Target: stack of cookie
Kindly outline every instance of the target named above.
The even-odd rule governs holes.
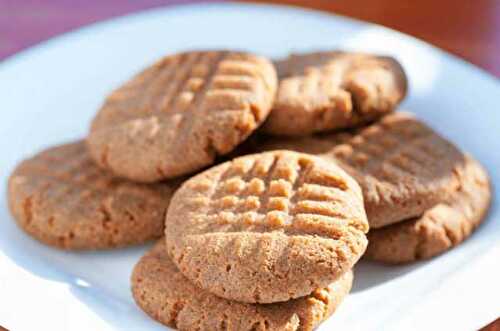
[[[410,114],[393,112],[406,94],[407,81],[400,63],[389,57],[335,51],[292,56],[276,62],[247,53],[226,51],[197,51],[165,57],[110,94],[95,117],[87,139],[49,149],[19,164],[9,181],[9,206],[19,226],[41,242],[63,249],[100,249],[121,247],[160,239],[136,264],[132,277],[132,291],[137,304],[156,321],[181,330],[312,330],[332,314],[350,290],[353,278],[352,269],[362,256],[388,263],[402,263],[434,256],[463,241],[483,219],[490,201],[489,179],[480,164]]]
[[[280,80],[273,110],[263,128],[264,134],[255,137],[251,143],[254,151],[284,149],[313,154],[338,165],[354,178],[362,188],[370,229],[368,236],[369,243],[365,258],[387,263],[405,263],[435,256],[458,244],[468,237],[484,218],[489,206],[491,195],[489,180],[486,171],[472,156],[463,153],[455,146],[409,113],[392,112],[406,94],[407,82],[403,69],[393,58],[335,52],[322,52],[310,54],[292,56],[276,64]]]

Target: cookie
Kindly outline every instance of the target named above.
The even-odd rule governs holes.
[[[136,76],[109,96],[93,121],[87,141],[92,156],[97,164],[119,176],[140,182],[153,182],[190,173],[212,164],[217,156],[229,153],[262,123],[269,113],[274,97],[277,83],[276,72],[271,62],[264,58],[245,53],[225,51],[198,51],[178,54],[166,57]]]
[[[347,272],[335,282],[324,288],[316,290],[308,296],[286,302],[265,305],[240,303],[223,299],[198,288],[180,273],[166,252],[163,241],[161,241],[143,256],[134,269],[132,277],[132,290],[135,301],[149,316],[163,324],[181,330],[213,331],[217,330],[234,331],[251,331],[255,330],[270,331],[311,331],[332,314],[336,309],[350,290],[352,283],[352,271]]]
[[[315,289],[325,287],[353,267],[365,250],[368,226],[362,200],[362,193],[357,183],[336,165],[313,156],[287,151],[276,151],[241,157],[209,169],[186,181],[175,194],[168,209],[166,223],[166,239],[168,252],[182,273],[200,287],[223,298],[250,303],[268,303],[284,301],[310,294]]]
[[[420,216],[430,208],[450,198],[452,194],[461,184],[456,172],[464,166],[465,162],[464,154],[451,143],[410,114],[399,112],[385,116],[378,122],[350,133],[330,133],[301,138],[263,138],[255,144],[259,150],[288,149],[317,155],[336,162],[359,183],[363,191],[365,207],[371,229],[386,226],[407,219]]]
[[[456,189],[453,199],[447,203],[441,203],[430,209],[420,217],[379,229],[373,230],[368,234],[369,244],[365,257],[372,260],[388,263],[405,263],[423,259],[427,259],[442,253],[457,245],[468,238],[485,217],[491,200],[491,190],[488,177],[481,165],[470,157],[467,157],[465,167],[459,174],[461,185]]]
[[[398,61],[390,57],[357,53],[335,52],[320,52],[298,55],[293,55],[276,63],[279,80],[277,96],[272,111],[262,129],[270,134],[291,136],[306,135],[312,133],[357,126],[362,123],[366,123],[392,111],[401,101],[405,97],[407,89],[407,80],[404,72]]]
[[[43,243],[63,249],[98,249],[118,247],[141,243],[162,236],[166,209],[175,188],[180,184],[179,180],[158,184],[138,184],[116,178],[98,167],[92,161],[82,140],[48,149],[20,163],[11,176],[8,185],[8,199],[12,214],[20,227],[29,234]]]

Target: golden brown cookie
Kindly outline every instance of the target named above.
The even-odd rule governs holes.
[[[369,244],[365,257],[369,259],[389,263],[405,263],[433,257],[450,249],[468,238],[485,217],[490,203],[491,195],[491,190],[488,177],[485,171],[479,163],[470,157],[467,157],[465,167],[459,174],[460,186],[456,188],[453,199],[447,203],[441,203],[424,213],[421,217],[409,220],[379,229],[373,230],[368,234]]]
[[[272,111],[264,125],[263,130],[269,134],[293,136],[302,135],[336,129],[353,127],[373,120],[391,111],[399,104],[406,94],[407,88],[407,80],[401,65],[394,59],[390,57],[357,53],[335,52],[320,52],[291,56],[276,63],[279,79],[279,85],[276,99]]]
[[[410,114],[400,112],[384,116],[380,121],[351,133],[325,134],[301,138],[263,138],[255,144],[258,150],[288,149],[317,155],[336,162],[359,183],[363,191],[365,207],[371,228],[378,228],[420,215],[440,202],[447,201],[461,183],[455,172],[464,166],[465,160],[464,155],[452,144]]]
[[[159,184],[138,184],[115,178],[95,165],[89,156],[83,140],[48,149],[21,163],[9,178],[8,195],[10,209],[19,226],[29,234],[43,243],[63,249],[93,249],[112,248],[141,243],[162,236],[166,209],[175,188],[181,183],[177,180]]]
[[[229,153],[262,123],[267,116],[273,101],[277,83],[276,72],[271,62],[264,58],[245,53],[225,51],[198,51],[167,56],[132,79],[109,96],[93,121],[88,139],[88,145],[92,156],[99,165],[122,177],[141,182],[152,182],[193,172],[213,163],[216,156]]]
[[[149,316],[163,324],[184,331],[198,330],[203,331],[252,331],[256,330],[267,331],[311,331],[332,314],[343,300],[350,290],[352,283],[352,271],[347,272],[335,282],[324,288],[316,290],[308,296],[286,302],[263,305],[257,304],[248,304],[225,300],[198,288],[180,273],[166,252],[163,241],[161,241],[143,256],[134,269],[132,277],[132,292],[137,303]]]
[[[201,288],[227,299],[251,303],[269,303],[288,300],[310,294],[315,289],[325,287],[353,267],[365,250],[368,226],[362,200],[362,193],[357,183],[336,165],[313,156],[289,151],[276,151],[241,157],[209,169],[186,181],[174,195],[167,213],[166,226],[166,239],[168,252],[183,274]]]

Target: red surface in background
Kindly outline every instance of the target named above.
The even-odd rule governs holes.
[[[416,37],[461,57],[500,77],[500,0],[249,0],[262,3],[270,2],[307,7],[340,14],[383,25]]]
[[[0,60],[25,48],[54,36],[87,24],[141,10],[165,5],[203,2],[192,0],[48,0],[44,1],[36,0],[0,0]]]
[[[257,2],[269,2],[308,7],[350,16],[384,25],[415,36],[462,57],[500,77],[500,0],[329,0],[249,0]],[[212,2],[208,0],[0,0],[0,60],[20,50],[56,35],[87,24],[141,10],[167,5],[200,2]]]

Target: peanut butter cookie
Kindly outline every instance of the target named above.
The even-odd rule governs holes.
[[[401,112],[384,116],[380,121],[351,133],[324,134],[301,138],[262,138],[254,144],[258,150],[288,149],[313,154],[336,162],[359,183],[363,191],[365,207],[371,228],[378,228],[420,215],[441,202],[449,200],[461,183],[456,173],[465,163],[465,156],[455,146],[410,114]]]
[[[262,123],[269,113],[275,94],[277,82],[275,69],[271,62],[264,58],[245,53],[225,51],[198,51],[167,56],[132,79],[109,96],[93,121],[87,141],[92,157],[102,167],[112,171],[116,175],[140,182],[153,182],[190,173],[212,164],[216,156],[229,153]]]
[[[368,235],[369,245],[365,256],[369,259],[389,263],[405,263],[432,257],[445,252],[468,238],[485,217],[490,203],[491,195],[491,190],[487,173],[478,162],[468,157],[464,169],[458,174],[462,184],[457,187],[452,200],[447,203],[442,203],[430,209],[420,217],[371,231]]]
[[[19,226],[30,235],[43,243],[63,249],[95,249],[112,248],[141,243],[163,236],[165,212],[174,190],[180,184],[179,180],[156,184],[138,184],[115,178],[110,174],[96,166],[91,159],[82,140],[48,149],[21,163],[15,170],[9,180],[8,195],[10,209]]]
[[[323,289],[317,289],[308,296],[285,302],[265,305],[255,304],[248,304],[225,300],[198,288],[180,273],[167,254],[163,239],[147,253],[143,256],[134,269],[132,277],[132,292],[137,303],[149,316],[163,324],[184,331],[198,330],[203,331],[251,331],[255,330],[270,331],[311,331],[332,314],[343,300],[350,290],[352,282],[352,272],[348,271],[336,281]]]
[[[276,63],[279,79],[277,97],[272,110],[263,128],[268,134],[293,136],[302,135],[336,129],[353,127],[373,120],[392,111],[399,104],[406,94],[407,86],[407,80],[401,65],[394,59],[390,57],[356,53],[334,52],[319,52],[309,54],[293,55]]]
[[[240,157],[207,170],[186,181],[174,195],[167,213],[166,226],[166,239],[168,252],[181,272],[198,286],[223,298],[250,303],[269,303],[288,300],[307,295],[316,289],[326,286],[350,270],[364,252],[368,227],[360,188],[354,180],[335,164],[310,155],[287,151],[274,151]]]

